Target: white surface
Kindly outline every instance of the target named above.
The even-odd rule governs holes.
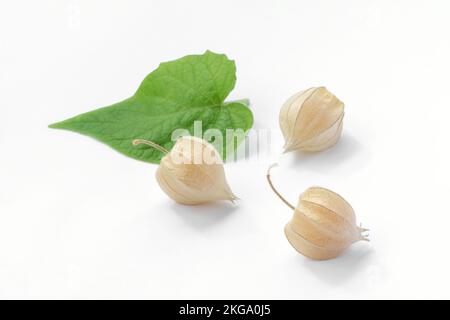
[[[449,298],[450,270],[448,192],[450,187],[449,116],[450,1],[122,1],[32,0],[0,2],[0,298],[421,298]],[[157,166],[134,161],[87,137],[68,132],[47,129],[47,124],[121,100],[133,94],[142,79],[160,63],[193,53],[201,53],[207,49],[225,53],[237,62],[238,83],[230,98],[251,98],[256,128],[278,128],[279,106],[295,91],[317,85],[325,85],[347,104],[343,139],[331,150],[311,156],[287,155],[264,159],[258,164],[238,163],[226,166],[227,177],[235,193],[243,199],[237,207],[226,203],[197,207],[176,206],[160,190],[153,176]],[[273,181],[292,202],[310,185],[326,186],[345,196],[356,210],[358,220],[371,229],[371,242],[354,245],[345,255],[333,261],[313,262],[295,253],[285,238],[282,229],[291,216],[290,210],[271,192],[264,178],[268,163],[277,159],[282,166],[274,171]],[[275,139],[274,153],[281,149],[281,141]]]

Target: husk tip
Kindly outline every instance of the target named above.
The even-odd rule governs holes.
[[[236,202],[241,201],[239,200],[243,200],[242,199],[238,197],[233,194],[232,194],[229,199],[229,200],[232,204],[236,204]]]

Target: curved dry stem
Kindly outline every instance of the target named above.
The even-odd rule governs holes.
[[[278,197],[288,206],[293,210],[295,210],[295,207],[286,200],[277,190],[274,186],[271,180],[270,176],[270,172],[272,168],[278,165],[279,164],[273,163],[268,169],[266,176],[269,184],[271,188]]]
[[[146,140],[142,139],[136,139],[131,143],[136,146],[142,144],[144,144],[150,146],[159,151],[163,153],[164,154],[168,154],[169,152],[168,150],[161,146],[151,141]]]

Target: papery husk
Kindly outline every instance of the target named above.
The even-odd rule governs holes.
[[[342,131],[344,111],[344,104],[335,96],[324,87],[314,87],[307,90],[299,92],[288,99],[281,108],[279,119],[281,129],[285,139],[284,152],[288,152],[298,150],[309,152],[315,152],[324,150],[336,144],[340,136]]]
[[[213,146],[204,140],[193,136],[185,136],[178,140],[170,152],[161,159],[160,165],[156,173],[156,177],[159,184],[163,191],[172,199],[178,203],[188,205],[195,205],[214,201],[225,200],[233,201],[238,199],[232,192],[226,180],[225,173],[221,156]]]
[[[317,260],[325,260],[334,258],[338,256],[348,247],[353,243],[362,240],[368,241],[367,237],[360,233],[368,230],[357,226],[354,211],[348,202],[339,195],[327,189],[319,187],[311,187],[300,196],[298,204],[294,211],[294,215],[292,219],[285,227],[285,233],[288,240],[295,249],[300,253],[310,258]]]

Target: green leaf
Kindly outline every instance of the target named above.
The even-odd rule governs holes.
[[[218,148],[221,154],[225,155],[232,151],[230,142],[234,139],[239,143],[243,138],[226,138],[225,133],[227,129],[240,129],[246,133],[253,124],[253,116],[248,107],[248,99],[225,103],[224,100],[235,86],[236,78],[235,74],[236,70],[235,63],[223,55],[208,51],[201,55],[191,55],[169,62],[161,63],[159,67],[145,78],[135,94],[130,98],[116,104],[76,116],[67,120],[50,125],[51,128],[71,130],[94,138],[108,145],[127,156],[148,162],[158,163],[163,155],[159,151],[143,146],[136,147],[131,144],[134,139],[144,139],[152,141],[169,150],[173,147],[172,134],[175,129],[187,129],[190,135],[194,135],[194,121],[201,121],[203,134],[207,129],[217,129],[224,134],[225,144],[223,148]],[[234,149],[238,146],[236,142]]]

